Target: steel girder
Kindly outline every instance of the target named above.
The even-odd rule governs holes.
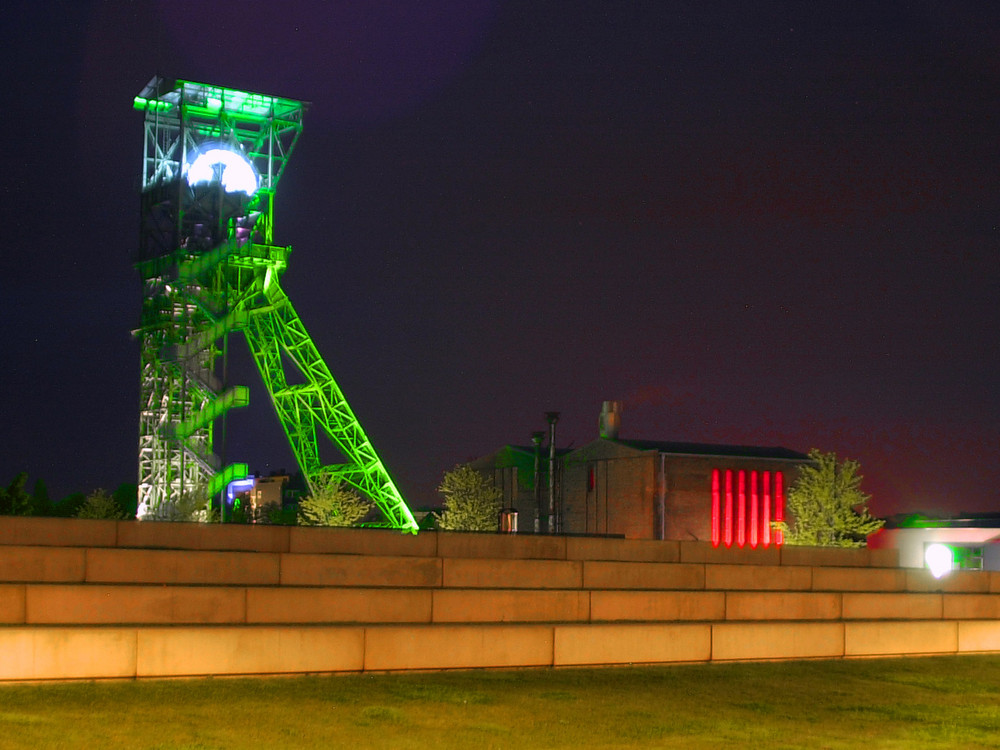
[[[267,287],[267,304],[252,312],[244,332],[250,349],[297,460],[312,490],[327,476],[348,483],[373,500],[391,527],[417,533],[417,524],[365,432],[283,290],[272,279]],[[339,465],[322,465],[318,441],[324,433],[337,447],[348,463]],[[289,384],[283,361],[283,354],[307,381],[301,384]]]

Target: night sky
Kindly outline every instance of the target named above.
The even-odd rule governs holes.
[[[5,6],[0,55],[5,134],[0,264],[0,484],[22,470],[47,482],[52,497],[135,480],[138,407],[139,278],[131,263],[137,244],[142,118],[130,102],[154,73],[311,101],[304,132],[278,191],[275,241],[295,247],[283,284],[355,411],[412,506],[433,502],[442,471],[507,443],[528,444],[549,410],[561,410],[557,444],[579,446],[595,438],[601,401],[622,400],[624,438],[818,448],[860,461],[873,512],[1000,510],[1000,350],[1000,4],[990,0],[591,2],[388,0],[380,2],[67,2],[15,0]],[[228,454],[263,473],[295,465],[242,341],[234,364],[256,403],[230,417]]]

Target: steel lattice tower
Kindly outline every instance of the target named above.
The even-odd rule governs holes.
[[[416,532],[416,522],[279,283],[292,248],[273,245],[273,210],[276,187],[302,129],[306,103],[186,81],[170,81],[156,76],[135,99],[134,106],[145,114],[140,237],[137,265],[144,287],[141,325],[137,332],[141,345],[141,383],[138,517],[160,517],[186,493],[205,489],[211,497],[248,473],[246,463],[223,464],[214,451],[213,424],[230,409],[249,404],[249,389],[242,385],[229,386],[225,355],[230,333],[243,332],[299,466],[312,490],[328,476],[350,484],[375,501],[390,527]],[[325,434],[337,446],[347,463],[325,467],[320,459],[318,439]],[[291,385],[285,371],[288,365],[298,371]]]

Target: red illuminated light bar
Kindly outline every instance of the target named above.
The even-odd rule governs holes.
[[[738,547],[743,548],[746,542],[746,470],[740,470],[738,476],[738,494],[737,517],[737,543]]]
[[[711,538],[713,547],[718,547],[720,542],[720,473],[718,469],[713,469],[712,474],[712,495],[711,518],[712,527],[711,530]]]
[[[723,544],[729,549],[735,540],[737,548],[744,548],[748,543],[753,550],[759,546],[768,547],[773,543],[778,547],[784,543],[783,533],[779,530],[772,531],[772,522],[781,523],[784,519],[784,507],[783,472],[773,472],[774,484],[772,496],[772,471],[712,469],[711,537],[713,548]],[[723,470],[725,474],[725,494],[723,499],[721,484]],[[736,477],[734,486],[734,472]]]
[[[783,481],[783,476],[781,472],[775,472],[775,521],[780,524],[784,519],[784,504]],[[779,527],[775,532],[775,545],[783,545],[783,533]]]
[[[771,499],[770,490],[770,472],[766,470],[763,474],[763,507],[762,530],[762,543],[765,548],[769,546],[771,541],[770,524]]]
[[[727,548],[732,547],[733,535],[733,493],[732,470],[726,470],[725,477],[725,512],[724,519],[725,523],[724,532],[724,543]]]

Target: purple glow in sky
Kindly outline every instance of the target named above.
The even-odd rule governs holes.
[[[496,9],[490,0],[395,0],[329,3],[312,0],[284,0],[280,5],[262,0],[223,0],[211,3],[159,1],[156,5],[171,46],[185,66],[204,70],[203,76],[247,83],[227,83],[250,90],[276,93],[279,88],[296,88],[299,80],[307,90],[281,94],[320,103],[327,117],[344,122],[369,122],[400,113],[443,87],[464,67],[484,36]]]

